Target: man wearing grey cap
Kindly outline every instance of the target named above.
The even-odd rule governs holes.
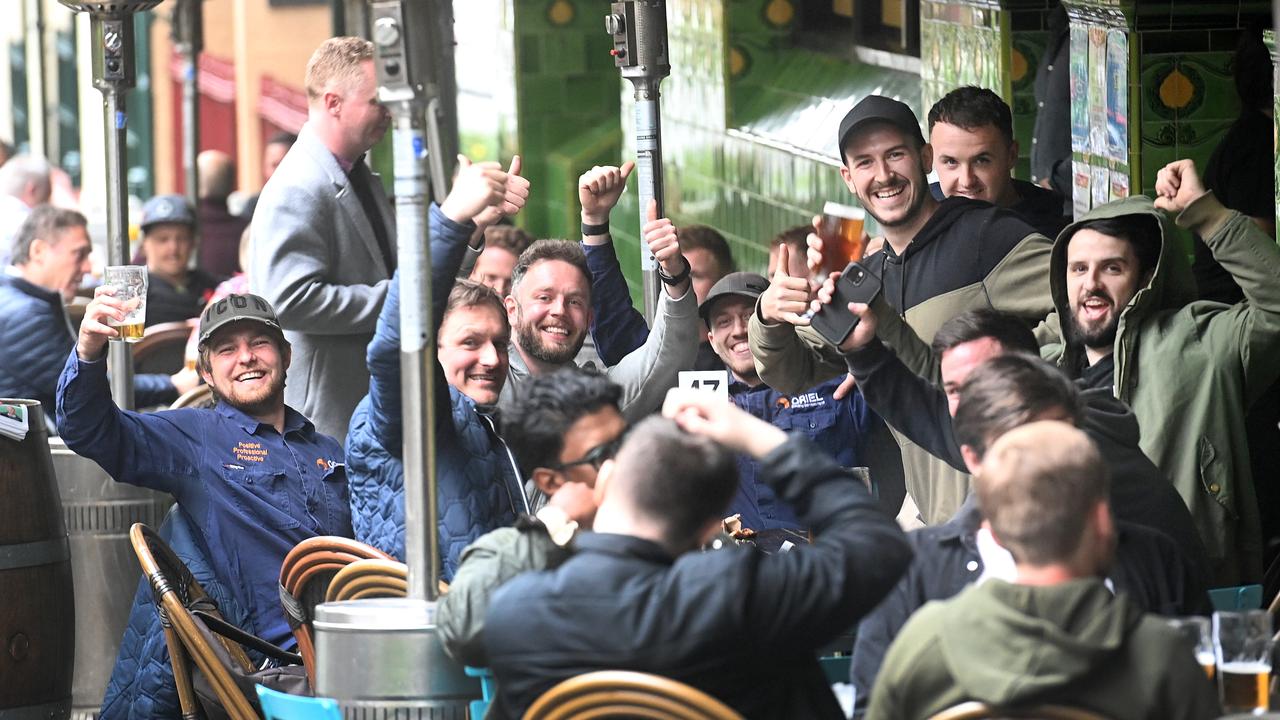
[[[861,261],[868,270],[882,279],[884,300],[926,344],[945,321],[966,310],[991,308],[1039,323],[1052,307],[1048,284],[1051,241],[1009,210],[957,195],[938,202],[931,196],[926,176],[932,166],[932,149],[924,140],[917,117],[903,102],[874,94],[858,102],[841,121],[837,137],[845,184],[880,227],[885,238],[881,249]],[[762,379],[777,389],[791,393],[845,373],[839,354],[807,326],[806,311],[812,296],[809,278],[790,278],[783,271],[762,296],[752,320],[751,346]],[[900,438],[907,488],[926,524],[944,522],[958,509],[968,491],[968,479]],[[810,235],[810,268],[821,255],[821,239]],[[930,365],[927,375],[937,377],[936,361],[923,357],[920,362]]]
[[[856,389],[839,399],[832,396],[843,380],[838,376],[793,395],[779,392],[765,384],[757,373],[748,343],[749,323],[759,297],[768,288],[768,280],[756,273],[734,272],[715,282],[698,310],[708,329],[707,335],[710,345],[728,373],[728,396],[737,406],[748,413],[783,430],[803,434],[829,454],[843,467],[865,466],[866,440],[879,420]],[[797,536],[786,532],[804,530],[794,509],[779,499],[770,487],[759,478],[760,461],[741,453],[737,457],[739,486],[726,514],[737,515],[742,527],[755,532],[758,545],[767,550],[775,549],[789,537],[794,541]]]
[[[146,323],[148,327],[160,324],[187,320],[198,316],[220,280],[201,268],[192,269],[188,267],[195,241],[195,214],[183,196],[169,194],[152,197],[144,204],[141,223],[142,249],[149,276],[147,296]]]
[[[283,403],[283,389],[292,354],[272,307],[257,295],[231,295],[208,306],[200,321],[198,370],[218,401],[214,408],[190,408],[143,414],[121,410],[112,403],[106,376],[104,345],[119,334],[106,322],[124,318],[127,304],[114,298],[110,287],[99,287],[86,311],[75,350],[68,356],[58,388],[57,423],[68,448],[98,463],[115,480],[171,493],[188,523],[198,530],[215,575],[247,612],[250,631],[279,646],[293,643],[278,596],[279,569],[286,553],[300,541],[319,535],[352,536],[343,451],[337,441],[316,431],[311,421]]]

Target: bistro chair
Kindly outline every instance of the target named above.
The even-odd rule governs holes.
[[[282,564],[280,576],[280,595],[285,614],[295,637],[309,679],[314,684],[315,657],[311,623],[313,619],[315,606],[324,602],[332,579],[340,570],[359,560],[372,559],[395,561],[389,555],[369,545],[353,540],[336,536],[316,536],[298,543],[286,556]]]
[[[132,349],[136,373],[174,374],[184,367],[186,345],[191,333],[193,321],[177,321],[154,325],[146,328],[143,337]]]
[[[130,528],[130,541],[144,573],[155,595],[173,670],[180,705],[184,718],[202,718],[202,704],[212,700],[218,712],[233,720],[256,720],[259,716],[247,691],[237,679],[253,674],[254,667],[242,643],[279,661],[297,664],[302,658],[286,652],[227,623],[190,570],[152,529],[140,522]],[[196,672],[202,675],[202,687],[206,685],[213,696],[202,701],[197,693]]]
[[[1020,708],[999,708],[975,701],[968,701],[933,715],[929,720],[1109,720],[1104,716],[1087,710],[1056,705],[1042,705]]]
[[[325,599],[326,602],[353,600],[369,598],[402,598],[407,596],[407,565],[392,560],[374,559],[365,559],[356,561],[339,570],[333,577],[329,584]]]
[[[598,671],[577,676],[561,682],[540,696],[525,714],[524,720],[566,720],[610,717],[651,718],[655,720],[742,720],[741,716],[726,704],[702,691],[680,682],[660,676],[630,671]]]

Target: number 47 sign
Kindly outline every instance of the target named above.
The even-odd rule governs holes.
[[[722,399],[727,401],[729,397],[728,391],[729,375],[727,371],[721,370],[713,371],[681,371],[678,375],[678,387],[703,391],[711,393]]]

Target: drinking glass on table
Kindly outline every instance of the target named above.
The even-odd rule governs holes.
[[[843,271],[848,263],[862,259],[866,246],[866,236],[864,232],[865,213],[863,209],[827,201],[824,206],[817,234],[822,239],[823,271],[827,273]],[[825,275],[816,279],[825,279]]]
[[[1192,617],[1169,618],[1167,623],[1183,636],[1188,646],[1193,649],[1194,655],[1197,661],[1203,668],[1209,680],[1214,680],[1215,676],[1216,660],[1210,619],[1193,615]]]
[[[114,297],[132,306],[123,321],[117,321],[113,318],[107,319],[107,324],[119,331],[119,339],[128,342],[137,342],[141,340],[144,333],[148,278],[146,266],[130,265],[104,267],[104,285],[115,289]]]
[[[1266,610],[1249,610],[1247,611],[1215,612],[1213,616],[1213,640],[1218,671],[1218,685],[1223,708],[1226,712],[1244,712],[1263,713],[1269,708],[1269,691],[1273,643],[1271,616]]]

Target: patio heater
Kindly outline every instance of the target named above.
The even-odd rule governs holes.
[[[393,117],[394,189],[400,293],[401,390],[403,421],[405,540],[409,597],[404,599],[373,599],[321,604],[315,611],[316,691],[337,700],[347,718],[465,718],[469,702],[480,697],[479,684],[447,656],[436,632],[435,610],[440,572],[435,461],[434,394],[448,389],[434,387],[431,369],[436,361],[432,317],[431,265],[427,213],[430,192],[438,202],[447,194],[457,148],[451,0],[372,0],[368,6],[380,99]]]
[[[611,12],[605,16],[606,31],[612,36],[613,48],[610,52],[623,77],[631,81],[634,87],[635,119],[636,172],[639,196],[640,228],[646,223],[649,201],[656,199],[659,217],[665,216],[664,205],[659,86],[662,79],[670,75],[665,0],[627,0],[611,3]],[[656,261],[641,238],[640,249],[645,317],[651,326],[656,310],[660,287]]]
[[[108,265],[125,265],[130,261],[127,227],[127,192],[124,155],[127,120],[125,93],[135,86],[134,30],[134,14],[154,8],[161,0],[111,0],[93,1],[59,0],[61,4],[75,11],[88,13],[91,17],[93,84],[104,96],[103,110],[106,130],[107,201]],[[132,359],[129,343],[112,342],[108,344],[108,362],[111,369],[110,386],[114,402],[122,409],[134,409],[134,385]]]

